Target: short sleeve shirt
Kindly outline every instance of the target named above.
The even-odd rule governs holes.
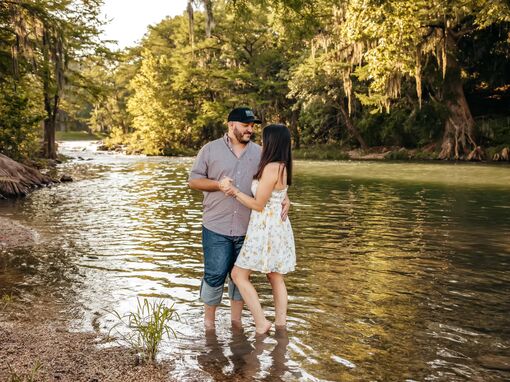
[[[261,156],[261,147],[250,141],[246,146],[239,159],[234,153],[230,145],[227,134],[222,138],[209,142],[198,153],[189,175],[189,180],[202,178],[220,181],[225,176],[232,178],[235,186],[243,193],[251,195],[251,186],[253,178],[257,171]],[[243,205],[234,198],[226,195],[220,191],[214,192],[204,192],[203,207],[203,224],[207,229],[220,234],[230,236],[245,236],[250,218],[251,210]]]

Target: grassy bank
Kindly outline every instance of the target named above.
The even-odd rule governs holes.
[[[304,147],[292,150],[294,159],[303,160],[390,160],[417,161],[438,160],[439,153],[433,145],[418,149],[407,149],[403,147],[384,147],[386,146],[371,147],[366,150],[354,149],[338,145],[328,144],[330,145],[320,145]],[[499,162],[509,162],[502,158],[501,152],[507,145],[500,145],[495,147],[488,147],[484,149],[484,162],[491,162],[495,161],[495,154],[499,152]]]
[[[59,141],[71,141],[98,140],[102,140],[104,137],[101,135],[93,133],[92,134],[85,131],[70,131],[66,132],[58,131],[56,133],[56,140]]]
[[[348,150],[344,147],[336,145],[318,145],[316,146],[304,147],[297,149],[293,149],[293,155],[294,159],[311,160],[346,160],[351,159]]]

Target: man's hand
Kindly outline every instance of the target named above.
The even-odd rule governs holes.
[[[231,187],[233,181],[231,178],[224,176],[219,183],[219,188],[222,192],[226,193],[229,188]]]
[[[285,221],[287,218],[291,203],[289,197],[288,199],[288,195],[287,194],[282,202],[282,206],[281,217],[282,221]]]

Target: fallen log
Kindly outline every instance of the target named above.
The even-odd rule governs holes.
[[[13,197],[24,196],[36,188],[58,182],[48,176],[44,175],[38,170],[17,162],[2,154],[0,154],[0,199]]]

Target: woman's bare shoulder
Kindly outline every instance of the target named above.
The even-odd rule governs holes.
[[[262,177],[269,178],[276,178],[278,175],[280,163],[278,162],[270,162],[265,166],[263,171],[262,173]]]

